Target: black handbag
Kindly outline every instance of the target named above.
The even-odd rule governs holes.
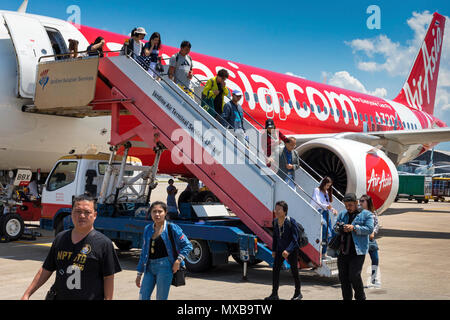
[[[183,286],[186,284],[185,281],[186,270],[185,266],[180,266],[179,270],[175,273],[173,275],[172,282],[171,284],[176,287]],[[175,259],[177,259],[178,255],[176,249],[175,242],[173,237],[171,223],[169,223],[168,226],[169,237],[172,245],[172,251]]]
[[[328,247],[336,251],[340,249],[341,245],[341,235],[339,234],[337,234],[331,238],[328,244]]]
[[[45,297],[45,300],[47,300],[51,301],[56,300],[56,292],[53,286],[52,286],[48,292],[47,293]]]

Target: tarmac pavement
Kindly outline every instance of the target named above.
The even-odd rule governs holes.
[[[448,254],[450,245],[450,203],[434,202],[423,204],[404,200],[393,204],[380,218],[382,228],[377,239],[380,250],[380,267],[382,287],[378,289],[366,289],[367,300],[401,300],[411,299],[430,300],[450,300],[450,255]],[[271,269],[265,262],[249,269],[247,282],[242,281],[242,267],[231,258],[228,264],[216,267],[206,273],[188,274],[187,285],[179,288],[172,287],[168,299],[205,300],[245,300],[262,299],[271,293]],[[53,239],[53,232],[38,229],[43,235],[35,241],[22,240],[8,243],[0,243],[0,300],[12,300],[20,298],[42,264],[48,252]],[[136,270],[140,250],[135,249],[118,254],[123,271],[115,275],[114,299],[138,299],[138,289],[135,284]],[[322,278],[309,271],[301,271],[302,291],[304,300],[341,300],[341,295],[339,280]],[[294,290],[292,278],[289,271],[281,271],[279,295],[283,299],[291,299]],[[54,274],[48,282],[31,297],[32,300],[43,300],[54,279]],[[165,189],[168,183],[162,182],[152,195],[152,200],[166,200]],[[367,254],[363,271],[363,280],[366,284],[370,271],[370,258]],[[186,184],[176,183],[180,195]]]

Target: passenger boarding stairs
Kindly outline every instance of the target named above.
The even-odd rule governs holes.
[[[289,207],[288,214],[304,226],[310,243],[301,250],[311,261],[315,267],[328,268],[321,260],[321,237],[322,231],[321,216],[310,204],[312,192],[319,183],[303,170],[298,170],[294,189],[266,166],[266,160],[258,145],[260,130],[256,129],[249,121],[245,120],[246,133],[250,137],[244,144],[193,99],[166,77],[156,80],[133,59],[127,56],[120,56],[99,58],[99,77],[109,89],[111,94],[112,109],[111,145],[117,145],[136,138],[140,139],[148,146],[153,146],[160,141],[170,151],[174,162],[181,162],[200,180],[256,234],[261,241],[271,248],[272,244],[271,230],[275,203],[281,200],[287,201]],[[132,114],[140,123],[134,127],[126,126],[120,114]],[[330,270],[324,270],[324,275],[332,275]],[[338,210],[344,206],[337,200]]]

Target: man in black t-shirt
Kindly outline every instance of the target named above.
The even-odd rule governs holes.
[[[74,229],[61,232],[55,238],[49,253],[43,265],[24,294],[22,298],[26,300],[49,279],[53,272],[56,271],[56,278],[51,290],[54,294],[56,300],[109,300],[113,298],[114,282],[114,274],[121,271],[120,265],[111,240],[93,228],[97,213],[95,209],[95,200],[86,196],[75,197],[71,216],[74,225]]]

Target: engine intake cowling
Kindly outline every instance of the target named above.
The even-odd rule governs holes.
[[[372,197],[375,207],[379,213],[387,209],[392,203],[397,195],[398,187],[398,174],[395,166],[385,153],[367,144],[347,139],[326,138],[312,140],[303,144],[296,149],[302,159],[321,176],[328,176],[332,178],[334,182],[334,187],[342,194],[353,192],[359,197],[364,194],[368,194]],[[303,168],[313,176],[314,175],[309,168]]]

